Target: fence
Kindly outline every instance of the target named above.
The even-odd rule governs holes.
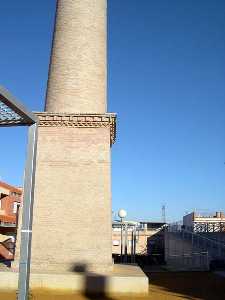
[[[203,236],[200,234],[185,230],[178,229],[174,227],[169,226],[165,235],[165,258],[168,264],[176,268],[182,268],[190,270],[194,270],[198,269],[201,270],[205,270],[209,269],[209,265],[212,260],[225,260],[225,245],[221,242],[210,239],[209,237]]]

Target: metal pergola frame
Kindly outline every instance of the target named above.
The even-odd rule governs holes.
[[[28,300],[29,294],[30,265],[31,253],[32,228],[33,212],[34,187],[37,145],[37,135],[38,131],[37,127],[38,121],[37,117],[26,109],[21,103],[4,88],[0,86],[0,127],[19,126],[29,126],[28,136],[27,155],[25,168],[23,196],[23,209],[21,233],[20,259],[19,268],[18,293],[18,300]]]

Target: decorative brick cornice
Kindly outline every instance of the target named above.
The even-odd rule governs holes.
[[[39,121],[38,124],[39,127],[70,127],[89,128],[93,128],[110,127],[110,136],[111,144],[115,143],[116,137],[116,114],[111,113],[101,114],[76,114],[56,113],[40,112],[36,112],[35,115],[38,116]]]

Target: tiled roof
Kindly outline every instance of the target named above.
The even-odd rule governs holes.
[[[3,200],[11,202],[16,202],[20,203],[21,201],[21,197],[19,196],[6,196],[0,199]]]
[[[21,195],[22,194],[22,190],[18,188],[8,184],[4,182],[0,181],[0,187],[2,187],[9,190],[9,191],[14,192],[15,192]]]

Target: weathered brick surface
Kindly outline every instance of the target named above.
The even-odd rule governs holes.
[[[76,263],[87,263],[89,267],[95,270],[106,270],[111,264],[111,203],[110,172],[110,128],[54,128],[44,127],[39,129],[39,133],[36,180],[33,230],[32,253],[32,270],[46,270],[69,271]]]
[[[52,53],[47,95],[46,110],[50,112],[93,113],[106,113],[106,14],[106,0],[59,0],[58,5],[53,47]]]

